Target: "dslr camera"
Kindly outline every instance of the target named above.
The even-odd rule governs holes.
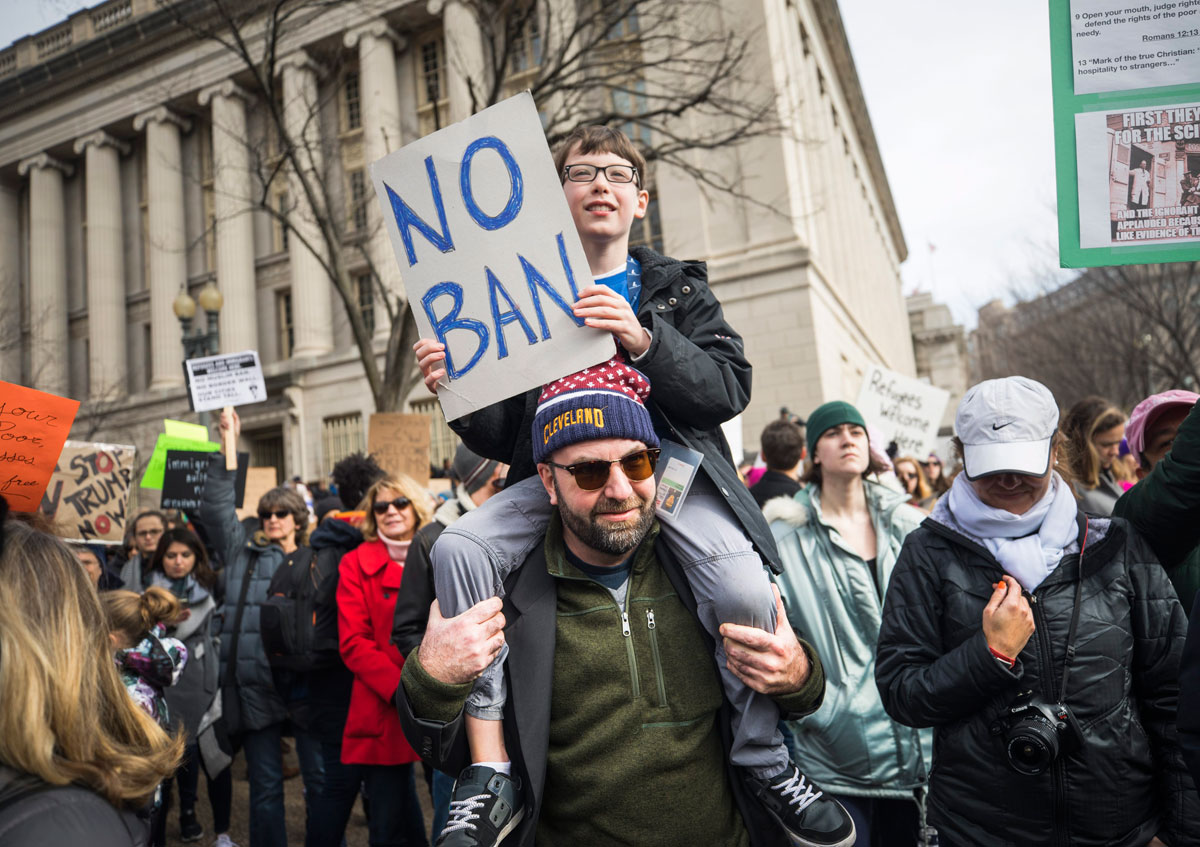
[[[1082,744],[1082,731],[1076,719],[1067,705],[1060,702],[1052,703],[1038,696],[1031,690],[1020,693],[991,725],[990,733],[1003,737],[1008,764],[1019,774],[1034,776],[1044,773],[1056,759],[1078,749]]]

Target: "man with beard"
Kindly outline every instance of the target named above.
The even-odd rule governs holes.
[[[473,681],[507,644],[504,734],[512,764],[511,778],[480,762],[460,775],[475,791],[459,791],[443,836],[457,828],[493,828],[487,835],[516,844],[771,845],[791,843],[778,821],[730,770],[730,711],[715,657],[720,636],[728,669],[754,690],[772,697],[785,716],[811,714],[821,703],[825,677],[813,651],[795,637],[777,600],[776,632],[725,624],[715,633],[704,626],[711,587],[684,573],[659,535],[654,506],[658,439],[643,401],[650,388],[643,375],[623,364],[574,375],[545,387],[532,427],[538,474],[555,510],[541,543],[505,579],[503,600],[491,597],[453,618],[443,619],[435,602],[422,644],[407,657],[396,698],[406,736],[424,760],[452,773],[470,764],[463,709]],[[792,803],[812,810],[814,826],[827,817],[837,827],[841,809],[800,779]]]

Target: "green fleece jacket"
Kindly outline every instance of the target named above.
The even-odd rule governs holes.
[[[546,778],[536,839],[538,844],[628,843],[642,845],[715,844],[744,847],[749,841],[728,784],[718,721],[723,691],[715,662],[699,624],[678,596],[655,556],[656,524],[635,554],[625,608],[619,608],[609,591],[569,564],[564,554],[561,524],[556,515],[548,530],[545,551],[548,570],[557,584],[555,647]],[[405,665],[402,680],[418,717],[446,722],[458,716],[471,685],[449,686],[432,679],[421,667],[415,651]],[[777,700],[784,711],[809,712],[819,703],[824,687],[823,670],[806,644],[813,671],[802,690]]]

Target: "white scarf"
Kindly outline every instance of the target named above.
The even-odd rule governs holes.
[[[1034,591],[1058,565],[1067,550],[1077,538],[1077,504],[1069,488],[1055,471],[1046,494],[1028,511],[1020,515],[986,505],[979,498],[974,488],[963,473],[957,477],[949,492],[948,507],[957,522],[969,534],[981,540],[1007,573],[1015,578],[1028,591]]]

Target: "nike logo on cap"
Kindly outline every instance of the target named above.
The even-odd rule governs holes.
[[[1012,421],[1005,422],[1007,423],[997,425],[997,424],[993,423],[992,426],[993,431],[1001,429],[1011,424]]]

